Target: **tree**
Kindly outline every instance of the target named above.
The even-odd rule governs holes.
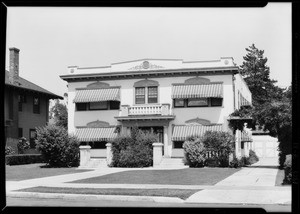
[[[254,44],[248,48],[246,48],[247,54],[243,57],[244,61],[240,68],[240,72],[248,86],[252,94],[253,107],[258,108],[265,103],[275,100],[281,100],[283,93],[283,89],[275,86],[276,80],[270,79],[270,68],[266,64],[268,59],[263,55],[265,50],[260,50],[256,48]]]
[[[291,139],[292,127],[292,110],[291,106],[292,100],[292,91],[291,86],[286,90],[275,85],[277,81],[270,79],[270,68],[266,65],[267,61],[267,58],[263,56],[264,51],[256,48],[254,44],[248,48],[246,48],[247,54],[243,57],[244,61],[240,68],[240,72],[248,86],[252,94],[252,102],[253,106],[250,108],[242,108],[234,112],[231,116],[247,117],[251,116],[253,120],[252,125],[253,129],[257,124],[270,132],[270,135],[278,138],[279,144],[279,162],[281,167],[283,166],[286,155],[291,153],[292,137]]]
[[[63,104],[58,101],[60,100],[56,100],[55,104],[50,110],[50,114],[53,116],[54,120],[54,124],[57,126],[61,126],[67,129],[68,127],[68,113],[66,105]]]
[[[273,101],[264,105],[263,109],[260,113],[259,123],[264,125],[264,129],[269,131],[271,136],[278,137],[279,145],[279,161],[280,167],[283,167],[284,165],[286,155],[291,154],[292,150],[292,105],[291,86],[284,92],[282,101]]]

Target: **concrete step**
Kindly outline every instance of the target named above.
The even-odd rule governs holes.
[[[161,168],[176,168],[187,167],[189,166],[185,166],[182,158],[163,158],[163,159],[159,166],[156,167]]]
[[[90,161],[83,166],[78,167],[81,169],[90,169],[101,168],[105,168],[109,167],[107,165],[106,158],[91,158]]]

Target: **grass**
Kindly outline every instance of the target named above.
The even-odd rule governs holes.
[[[6,165],[5,169],[6,173],[6,180],[9,181],[17,181],[29,179],[40,178],[50,176],[60,175],[74,173],[78,173],[87,171],[91,171],[89,170],[78,170],[77,167],[67,168],[49,168],[45,167],[45,164],[40,163],[38,164],[34,164],[14,165],[12,166]]]
[[[193,194],[201,190],[199,189],[192,189],[194,190],[186,189],[133,189],[127,188],[129,189],[117,188],[112,189],[110,188],[98,188],[100,189],[94,188],[68,188],[48,187],[44,187],[40,186],[38,187],[28,188],[19,190],[17,191],[28,192],[51,193],[75,194],[84,194],[107,195],[118,195],[141,196],[153,196],[174,197],[178,197],[184,200],[191,196]]]
[[[284,173],[284,170],[283,169],[279,169],[276,176],[275,186],[282,186],[283,185],[284,175],[285,177]]]
[[[157,184],[180,185],[213,185],[233,174],[241,169],[229,168],[184,168],[186,169],[170,170],[146,170],[140,171],[136,170],[114,173],[110,174],[86,179],[77,180],[70,183],[98,183],[103,184],[107,183],[112,184]]]

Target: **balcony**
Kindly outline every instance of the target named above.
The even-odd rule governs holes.
[[[168,116],[172,115],[171,113],[170,104],[161,104],[157,105],[141,105],[137,106],[121,105],[121,110],[119,116],[121,117],[134,116],[151,115],[155,115]]]

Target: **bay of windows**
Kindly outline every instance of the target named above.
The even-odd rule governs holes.
[[[76,110],[78,111],[101,110],[116,110],[120,109],[120,102],[118,101],[101,101],[103,102],[99,102],[81,103],[76,103]]]
[[[174,99],[174,108],[192,107],[205,107],[218,106],[222,106],[222,98],[192,98],[188,99]]]

